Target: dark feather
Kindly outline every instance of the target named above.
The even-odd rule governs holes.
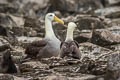
[[[39,40],[41,41],[36,41],[32,42],[27,48],[26,47],[25,54],[27,54],[27,58],[28,56],[31,57],[36,57],[40,50],[46,46],[47,42],[44,40]]]
[[[66,42],[62,42],[61,44],[61,48],[60,57],[62,58],[66,56],[71,57],[76,59],[80,59],[81,55],[80,56],[79,46],[77,42],[75,41],[68,41]]]

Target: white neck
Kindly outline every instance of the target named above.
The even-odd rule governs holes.
[[[45,18],[45,38],[50,38],[50,39],[54,37],[56,37],[53,30],[52,26],[52,22],[49,20]]]
[[[73,33],[74,29],[72,28],[68,28],[67,31],[66,40],[64,41],[67,41],[72,40],[73,42]]]

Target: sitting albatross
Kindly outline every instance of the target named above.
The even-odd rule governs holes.
[[[73,32],[74,30],[77,26],[75,23],[71,22],[69,23],[68,24],[67,33],[65,41],[61,43],[60,48],[61,48],[60,55],[61,58],[68,57],[70,57],[76,59],[80,59],[81,55],[79,50],[79,46],[77,42],[78,41],[73,40]]]
[[[25,53],[26,55],[27,53],[27,57],[31,57],[35,58],[36,57],[40,59],[43,58],[48,58],[54,56],[58,56],[60,51],[60,45],[61,43],[59,39],[55,36],[52,26],[52,21],[57,21],[59,23],[64,24],[64,22],[58,18],[56,17],[54,13],[48,13],[45,17],[45,36],[42,40],[38,41],[34,41],[26,48]]]

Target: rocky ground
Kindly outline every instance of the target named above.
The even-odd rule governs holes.
[[[12,55],[12,58],[14,62],[18,68],[18,73],[14,74],[0,73],[0,80],[120,80],[120,0],[0,0],[0,57],[2,57],[2,54],[7,50],[9,50]],[[32,60],[34,59],[23,61],[23,59],[26,55],[24,53],[26,46],[30,43],[35,40],[41,40],[44,36],[44,18],[46,13],[48,13],[49,12],[53,12],[66,23],[64,24],[67,25],[68,22],[72,21],[76,23],[78,27],[74,34],[74,39],[79,42],[79,48],[82,55],[81,59],[80,60],[72,59],[63,59],[56,57],[49,58],[40,60]],[[62,34],[66,34],[66,26],[54,22],[53,27],[57,37],[62,41],[65,39],[65,35]]]

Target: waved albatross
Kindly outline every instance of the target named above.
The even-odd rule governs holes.
[[[79,50],[79,46],[77,42],[78,41],[73,40],[73,33],[74,29],[78,26],[73,22],[69,22],[71,23],[68,23],[67,33],[65,41],[61,43],[60,48],[61,49],[60,54],[61,59],[62,58],[66,57],[70,57],[76,59],[80,59],[81,55]]]
[[[26,55],[27,53],[27,57],[29,57],[36,58],[36,57],[40,59],[43,58],[48,58],[54,56],[58,56],[60,51],[60,45],[61,43],[59,39],[55,36],[52,26],[52,21],[55,21],[59,23],[64,24],[64,22],[58,18],[56,17],[54,13],[48,13],[45,17],[45,36],[42,40],[38,41],[34,41],[26,48],[25,53]]]

